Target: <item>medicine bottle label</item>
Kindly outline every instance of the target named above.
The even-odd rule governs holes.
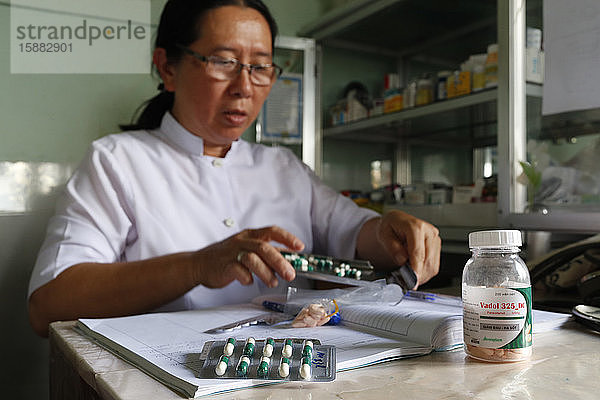
[[[463,286],[462,292],[463,306],[463,323],[465,344],[480,347],[498,349],[519,349],[531,346],[532,342],[532,314],[531,287],[515,288],[508,288],[500,287],[496,288]]]

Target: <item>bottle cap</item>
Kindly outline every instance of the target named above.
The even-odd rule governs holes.
[[[518,246],[522,245],[521,231],[517,230],[492,230],[490,231],[483,231],[473,232],[469,234],[469,247],[495,247]]]

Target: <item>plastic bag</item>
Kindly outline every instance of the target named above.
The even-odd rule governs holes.
[[[314,327],[323,325],[329,322],[332,316],[336,314],[338,310],[335,300],[325,299],[321,299],[317,300],[314,300],[309,304],[303,307],[292,322],[291,324],[293,328],[306,327]],[[332,305],[336,306],[334,310],[331,309]]]
[[[320,290],[302,289],[294,287],[288,288],[285,312],[297,316],[292,323],[292,327],[311,327],[323,325],[327,323],[334,324],[340,323],[338,311],[347,305],[380,303],[397,303],[402,299],[403,293],[401,288],[397,285],[388,285],[383,279],[368,285],[341,289]]]

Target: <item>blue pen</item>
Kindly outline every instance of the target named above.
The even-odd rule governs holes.
[[[278,303],[276,302],[264,300],[262,304],[266,309],[273,311],[284,313],[285,311],[285,304]]]
[[[432,293],[416,291],[409,290],[405,295],[406,296],[414,299],[430,301],[434,301],[438,298],[436,294]]]
[[[457,297],[445,295],[441,295],[433,293],[409,290],[404,296],[411,299],[424,301],[431,302],[438,304],[453,306],[462,306],[462,301],[460,297]]]

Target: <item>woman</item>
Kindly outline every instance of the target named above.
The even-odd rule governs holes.
[[[293,269],[283,258],[275,246],[295,251],[326,253],[337,257],[369,259],[381,269],[410,261],[421,284],[437,273],[441,244],[436,227],[398,211],[381,216],[359,207],[322,184],[289,150],[247,143],[239,138],[256,117],[280,71],[272,62],[276,24],[261,0],[170,0],[165,6],[158,30],[153,60],[162,80],[161,93],[148,103],[133,131],[105,137],[94,142],[87,157],[68,183],[41,250],[30,283],[29,313],[32,326],[41,335],[47,335],[48,324],[54,320],[128,315],[156,310],[179,310],[242,302],[281,285],[279,280],[290,281],[296,276]]]

